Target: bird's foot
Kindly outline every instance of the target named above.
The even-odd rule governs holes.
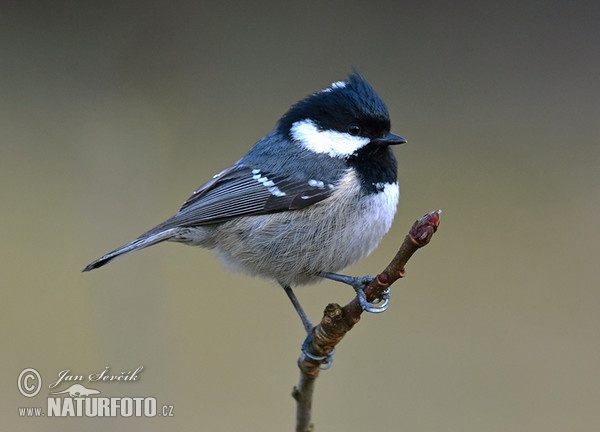
[[[359,300],[361,306],[364,311],[372,313],[380,313],[386,311],[389,305],[390,293],[390,289],[388,288],[384,291],[381,298],[377,299],[373,302],[368,302],[365,293],[365,289],[374,278],[374,276],[355,277],[326,272],[324,272],[319,274],[319,276],[347,284],[353,287]]]
[[[304,356],[305,357],[318,362],[322,362],[320,369],[325,370],[330,368],[332,364],[333,358],[335,352],[335,348],[328,354],[323,356],[319,356],[315,355],[310,352],[310,345],[312,338],[312,331],[309,331],[301,347],[302,355],[303,358],[300,360],[304,360]]]

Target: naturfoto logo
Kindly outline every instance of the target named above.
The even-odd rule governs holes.
[[[74,373],[69,369],[65,369],[59,372],[57,380],[48,385],[48,389],[53,390],[47,394],[46,407],[39,406],[18,407],[19,417],[174,417],[174,406],[166,404],[159,405],[156,398],[151,396],[112,395],[107,390],[108,396],[101,395],[101,391],[93,387],[114,382],[137,382],[144,367],[140,366],[135,369],[113,373],[107,365],[102,371],[91,373],[86,375]],[[20,392],[24,397],[33,398],[40,393],[42,386],[42,376],[35,368],[25,368],[19,375],[17,384]],[[58,385],[64,388],[59,390]]]

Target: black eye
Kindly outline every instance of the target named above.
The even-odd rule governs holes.
[[[361,131],[361,129],[359,125],[355,123],[353,123],[348,126],[348,133],[353,136],[359,135],[359,134]]]

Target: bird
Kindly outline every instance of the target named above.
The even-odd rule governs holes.
[[[392,224],[399,200],[397,162],[391,147],[408,142],[402,136],[392,133],[390,117],[386,104],[362,75],[354,68],[348,79],[333,82],[329,87],[309,95],[292,106],[279,120],[272,131],[256,142],[244,156],[231,166],[222,170],[193,192],[175,215],[145,232],[130,242],[96,259],[84,268],[85,272],[101,267],[119,256],[166,241],[213,249],[225,264],[236,270],[277,282],[286,292],[309,334],[313,326],[293,292],[293,287],[317,282],[325,278],[353,285],[364,311],[380,312],[387,307],[387,300],[377,299],[377,304],[367,302],[363,290],[372,277],[360,278],[335,273],[369,255],[378,245]]]

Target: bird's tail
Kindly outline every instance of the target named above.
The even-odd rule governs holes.
[[[167,230],[150,234],[153,230],[149,231],[131,242],[110,252],[88,264],[82,271],[85,272],[101,267],[120,255],[139,250],[163,241],[173,238],[173,233],[174,229],[167,229]]]

